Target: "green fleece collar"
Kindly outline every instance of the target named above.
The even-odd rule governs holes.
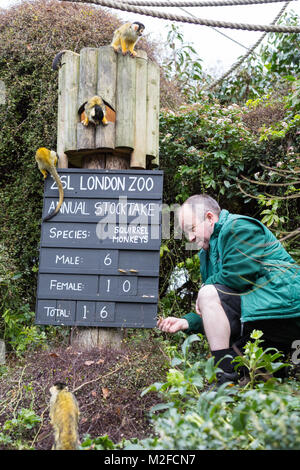
[[[211,236],[210,241],[213,240],[218,237],[219,234],[221,229],[228,218],[230,214],[228,210],[224,209],[220,211],[220,213],[218,222],[215,223],[213,232]],[[198,253],[199,258],[202,263],[205,257],[206,257],[207,251],[202,248],[201,249]]]
[[[229,211],[225,209],[221,210],[218,222],[216,222],[214,226],[214,230],[211,236],[211,237],[215,237],[218,236],[220,231],[222,227],[226,221],[229,215]]]

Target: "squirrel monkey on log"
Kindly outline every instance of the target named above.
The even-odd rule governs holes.
[[[58,213],[62,204],[64,197],[64,193],[62,183],[60,178],[56,170],[56,166],[58,158],[56,152],[42,147],[37,150],[35,156],[36,161],[39,169],[43,175],[45,180],[50,172],[57,185],[59,192],[59,200],[57,205],[55,209],[47,216],[42,220],[44,221],[48,220]]]
[[[121,46],[122,54],[125,55],[129,52],[131,56],[135,57],[138,54],[133,50],[138,40],[144,32],[145,27],[142,23],[138,22],[129,22],[124,24],[115,31],[111,45],[117,53]]]
[[[78,448],[79,442],[78,426],[79,412],[78,402],[72,392],[68,391],[68,387],[64,383],[58,382],[53,385],[50,389],[51,398],[50,399],[50,418],[54,433],[54,442],[52,450],[75,450]]]
[[[101,97],[96,95],[91,98],[87,101],[79,108],[78,113],[80,114],[85,113],[81,121],[84,126],[88,126],[89,122],[94,123],[92,124],[99,125],[101,122],[104,126],[108,124],[108,121],[106,117],[106,110],[105,103]]]

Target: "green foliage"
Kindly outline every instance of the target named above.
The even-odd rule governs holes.
[[[264,224],[268,227],[273,226],[271,225],[278,227],[278,226],[283,224],[285,220],[285,218],[284,217],[280,217],[277,212],[279,207],[280,203],[278,199],[269,199],[261,198],[261,203],[272,208],[266,209],[261,212],[261,216],[262,214],[264,216],[261,221]]]
[[[252,390],[245,392],[234,410],[233,417],[233,425],[239,435],[246,433],[248,439],[247,448],[254,450],[295,450],[299,449],[300,441],[299,437],[300,425],[299,407],[291,389],[287,388],[266,390],[262,387],[256,390]]]
[[[183,94],[190,103],[198,99],[202,86],[204,75],[201,62],[203,61],[198,56],[193,46],[189,43],[185,43],[183,34],[178,25],[172,24],[167,36],[167,38],[164,50],[164,55],[161,60],[167,79],[175,81]]]
[[[25,305],[18,310],[12,310],[8,309],[3,313],[4,327],[4,339],[6,339],[15,351],[18,356],[25,352],[38,346],[46,346],[46,336],[45,332],[39,330],[35,325],[27,326],[34,318],[35,313],[29,310],[29,305]]]
[[[0,246],[0,310],[2,313],[6,309],[12,309],[17,308],[21,299],[22,295],[20,285],[18,282],[22,277],[22,273],[15,270],[9,263],[9,258],[7,254],[2,246]]]
[[[202,101],[191,106],[181,108],[177,114],[171,113],[163,113],[160,121],[161,137],[161,161],[167,175],[175,173],[176,187],[168,188],[168,180],[165,188],[167,200],[175,200],[180,203],[192,194],[203,192],[211,193],[215,198],[220,200],[230,199],[232,208],[232,199],[236,201],[237,206],[243,204],[243,198],[237,184],[236,180],[241,173],[251,174],[257,169],[259,159],[264,159],[264,145],[259,146],[256,139],[247,128],[243,121],[243,115],[247,112],[247,108],[236,105],[222,107],[218,102],[203,98]]]
[[[290,81],[292,85],[291,93],[290,94],[287,98],[287,108],[290,108],[292,112],[299,112],[300,110],[300,81],[299,77],[298,79],[292,76],[287,76],[286,79]]]
[[[31,324],[34,318],[34,314],[31,310],[29,303],[25,303],[22,294],[21,284],[23,276],[21,272],[15,272],[15,270],[9,263],[9,259],[4,249],[0,247],[0,313],[2,311],[0,327],[1,335],[17,354],[21,354],[27,350],[45,344],[46,336],[44,332],[39,331],[39,328]]]
[[[261,378],[269,377],[274,373],[284,367],[290,366],[281,362],[274,362],[282,356],[284,356],[274,348],[268,348],[265,350],[259,345],[264,341],[260,339],[264,333],[254,329],[250,336],[255,341],[248,341],[244,348],[244,355],[235,357],[232,362],[237,363],[237,367],[244,367],[247,369],[249,376],[249,381],[245,388],[254,388],[255,384],[260,381]]]
[[[218,369],[213,365],[213,358],[209,359],[204,370],[200,360],[192,365],[188,359],[188,351],[190,344],[196,340],[196,335],[185,341],[180,354],[176,353],[171,366],[181,366],[180,370],[170,369],[165,384],[155,383],[142,393],[157,392],[165,399],[163,403],[152,408],[151,416],[155,431],[155,437],[124,443],[124,449],[205,450],[211,449],[218,450],[298,449],[299,445],[300,418],[298,398],[299,388],[294,390],[292,385],[282,385],[278,382],[256,382],[255,388],[247,391],[247,387],[229,387],[225,384],[218,388],[212,388],[203,391],[203,376],[211,381]],[[243,366],[250,363],[257,372],[262,366],[271,371],[278,370],[280,366],[274,362],[281,355],[277,352],[270,354],[259,347],[261,332],[253,331],[253,345],[247,344],[245,348],[245,356],[238,365]],[[190,377],[187,384],[186,376]],[[197,376],[202,380],[196,381]]]
[[[200,280],[200,262],[198,254],[194,254],[193,256],[188,257],[177,265],[179,269],[184,269],[188,278],[189,279],[197,284]]]
[[[87,449],[161,450],[279,450],[283,449],[298,450],[300,443],[300,426],[299,385],[291,382],[284,384],[275,379],[263,382],[256,377],[256,381],[252,389],[248,387],[223,385],[218,388],[207,385],[214,382],[218,369],[213,363],[213,358],[207,359],[200,352],[202,338],[198,335],[193,335],[185,339],[180,348],[169,346],[170,366],[165,382],[157,382],[146,388],[141,394],[158,393],[163,402],[151,408],[150,416],[154,431],[153,436],[143,439],[123,440],[115,444],[105,436],[93,439],[87,437],[82,446]],[[244,359],[238,366],[244,366],[249,359],[254,364],[252,355],[258,355],[259,359],[255,359],[255,368],[263,366],[272,371],[278,370],[277,360],[280,355],[278,352],[270,355],[268,351],[261,352],[260,344],[261,332],[253,331],[253,345],[246,344]],[[191,354],[194,346],[198,347],[197,355]]]
[[[91,435],[86,435],[80,445],[79,450],[112,450],[116,448],[115,445],[107,435],[102,436],[95,438],[94,439],[89,436]]]
[[[259,206],[263,208],[260,214],[262,222],[273,229],[278,237],[298,228],[300,223],[298,194],[299,190],[297,185],[299,170],[300,156],[299,147],[300,141],[298,127],[299,119],[297,99],[294,99],[297,86],[284,96],[265,95],[254,101],[248,101],[249,113],[246,120],[249,125],[255,118],[261,124],[257,126],[257,133],[258,145],[263,143],[269,159],[269,163],[261,165],[260,171],[254,173],[254,179],[248,191],[252,197],[256,198]],[[292,239],[286,242],[286,247],[297,260],[300,254],[297,239]],[[265,125],[259,115],[265,116],[261,111],[266,111],[269,116],[273,114],[278,115],[274,121],[265,119]],[[295,80],[290,80],[293,84],[298,82]]]
[[[165,404],[158,405],[155,409],[169,408],[180,404],[183,397],[199,397],[199,389],[201,390],[204,385],[203,375],[201,373],[205,368],[204,361],[196,361],[193,365],[187,358],[189,346],[196,341],[201,341],[198,335],[191,335],[186,338],[181,347],[181,352],[178,352],[176,347],[173,348],[171,354],[171,367],[167,373],[167,381],[163,383],[157,382],[148,387],[142,392],[142,396],[151,391],[159,392],[168,400],[173,400]],[[178,369],[180,365],[184,369],[182,370]]]
[[[255,99],[267,93],[289,87],[288,80],[295,80],[299,74],[299,33],[288,34],[284,33],[272,33],[267,35],[266,39],[258,49],[243,61],[241,65],[227,77],[215,88],[208,93],[207,89],[214,78],[203,73],[202,61],[191,44],[185,42],[183,34],[177,25],[171,25],[165,46],[165,56],[162,61],[162,65],[169,79],[175,79],[189,103],[201,101],[206,94],[218,99],[223,104],[242,104],[249,99]],[[295,26],[299,24],[299,15],[292,10],[283,15],[279,23]]]
[[[280,33],[273,33],[268,36],[267,44],[266,44],[261,47],[260,54],[267,71],[273,73],[273,79],[287,75],[296,75],[299,71],[300,55],[299,46],[298,48],[300,35],[299,33],[288,34]],[[299,23],[299,15],[295,12],[292,11],[284,13],[278,24],[283,24],[291,26],[297,26]]]
[[[259,50],[246,59],[239,68],[223,81],[218,89],[213,91],[213,96],[217,97],[222,103],[243,103],[249,99],[255,99],[269,92],[279,91],[283,88],[289,86],[285,77],[297,77],[299,74],[299,63],[300,56],[298,47],[300,34],[298,33],[289,34],[279,33],[272,33],[267,35],[266,39],[261,46]],[[283,15],[279,23],[292,25],[295,26],[299,24],[299,15],[295,12],[291,11]]]
[[[18,412],[16,417],[13,418],[4,422],[2,429],[3,432],[0,433],[0,445],[2,444],[10,448],[20,450],[32,450],[28,442],[29,437],[30,439],[30,432],[41,422],[41,418],[31,409],[25,408],[21,408]]]
[[[28,430],[33,429],[41,420],[41,418],[35,414],[31,409],[22,408],[18,413],[17,417],[6,421],[3,426],[3,430],[12,433],[18,434],[22,434]]]

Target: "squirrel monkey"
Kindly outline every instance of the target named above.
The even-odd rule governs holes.
[[[64,65],[64,61],[62,64],[62,60],[64,53],[68,52],[72,52],[74,54],[78,56],[79,54],[69,50],[63,50],[59,52],[55,55],[55,56],[52,63],[52,70],[55,71],[59,69],[60,67]]]
[[[43,175],[46,180],[48,173],[50,173],[54,179],[58,187],[59,193],[59,201],[55,209],[47,216],[42,220],[44,221],[48,220],[58,213],[63,201],[64,195],[63,187],[59,176],[55,168],[57,163],[58,158],[56,152],[52,150],[48,150],[47,148],[40,148],[36,151],[35,158],[39,169]]]
[[[126,55],[129,50],[131,55],[135,57],[138,54],[134,51],[134,47],[141,35],[143,34],[145,27],[142,23],[138,22],[131,23],[129,22],[124,24],[115,31],[111,45],[117,53],[120,45],[121,46],[122,54]]]
[[[62,57],[66,50],[61,50],[63,51],[58,52],[54,58],[52,64],[52,68],[54,71],[59,69],[63,64],[62,63]]]
[[[75,450],[78,448],[79,442],[78,426],[79,412],[78,402],[72,392],[68,391],[68,387],[64,383],[58,382],[53,385],[50,389],[51,398],[50,399],[50,418],[54,433],[54,444],[51,450]]]
[[[82,121],[81,121],[84,126],[88,126],[89,122],[91,122],[96,125],[100,124],[107,125],[108,121],[106,117],[106,110],[105,103],[101,97],[96,95],[91,98],[87,101],[79,108],[78,112],[80,115],[84,112],[84,117]]]

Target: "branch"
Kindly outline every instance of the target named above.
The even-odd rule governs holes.
[[[90,381],[84,383],[77,387],[78,388],[73,389],[72,393],[74,393],[79,390],[86,385],[93,383],[101,379],[103,379],[113,374],[122,368],[122,365],[121,365],[114,370],[106,374],[107,375],[97,377],[97,378]]]
[[[293,181],[285,183],[269,183],[260,181],[252,180],[242,175],[241,176],[242,178],[247,181],[251,183],[263,185],[267,186],[271,185],[272,186],[288,186],[294,184],[300,184],[300,180],[296,181]]]

